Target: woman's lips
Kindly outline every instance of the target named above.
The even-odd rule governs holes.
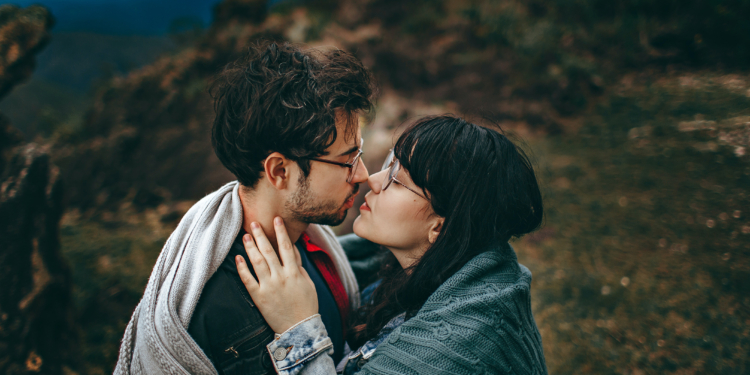
[[[371,210],[367,202],[365,201],[360,207],[360,211],[371,211]]]

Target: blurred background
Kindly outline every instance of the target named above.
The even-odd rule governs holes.
[[[294,41],[314,46],[335,46],[353,52],[374,72],[381,90],[375,110],[363,122],[366,165],[376,171],[404,123],[423,115],[451,112],[478,121],[493,121],[524,141],[534,158],[547,205],[545,223],[539,231],[513,242],[520,259],[533,273],[532,304],[551,374],[750,374],[750,110],[750,2],[742,0],[412,0],[325,0],[305,1],[217,0],[25,0],[0,6],[0,306],[0,373],[105,374],[113,371],[122,334],[166,238],[192,203],[233,178],[221,165],[209,145],[213,103],[206,90],[214,75],[259,38]],[[349,233],[358,203],[337,232]]]

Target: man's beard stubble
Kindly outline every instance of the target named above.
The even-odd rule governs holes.
[[[342,223],[346,217],[348,210],[340,211],[345,202],[358,193],[359,185],[355,184],[352,192],[345,201],[340,203],[331,201],[321,202],[317,198],[312,192],[310,188],[308,179],[301,173],[298,181],[299,187],[296,193],[286,202],[285,207],[293,219],[306,223],[336,226]]]

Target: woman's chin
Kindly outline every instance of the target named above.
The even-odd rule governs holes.
[[[354,233],[358,236],[362,238],[366,238],[367,229],[367,225],[361,214],[354,220],[352,229]]]

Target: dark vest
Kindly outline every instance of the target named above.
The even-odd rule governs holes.
[[[250,266],[241,238],[246,232],[241,230],[223,263],[206,284],[191,319],[188,332],[212,362],[219,374],[234,375],[276,374],[266,345],[274,339],[274,333],[265,321],[255,305],[240,278],[234,260],[236,255],[242,255]],[[343,354],[343,337],[341,317],[332,294],[315,266],[307,258],[303,243],[299,240],[298,245],[302,258],[304,267],[315,284],[319,300],[319,310],[327,330],[334,343],[334,359],[337,363]]]

